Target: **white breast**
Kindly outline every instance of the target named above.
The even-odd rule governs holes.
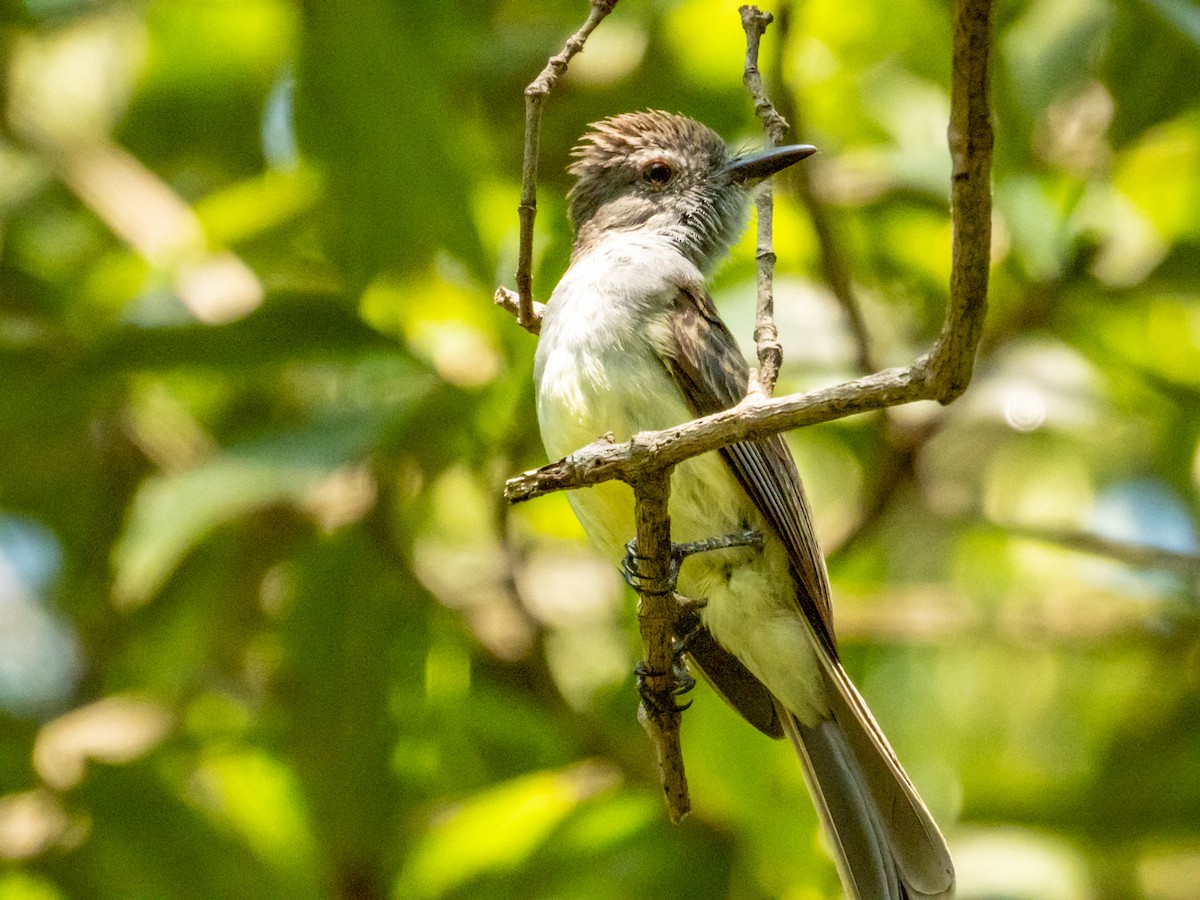
[[[539,424],[548,455],[562,457],[611,432],[616,442],[627,441],[635,432],[665,429],[692,419],[692,413],[656,350],[669,345],[668,319],[681,284],[703,288],[701,273],[669,244],[644,235],[616,235],[579,260],[568,271],[552,295],[543,324],[535,364]],[[672,479],[672,537],[678,542],[701,539],[739,529],[757,514],[718,454],[712,453],[682,464]],[[616,563],[634,532],[633,499],[629,487],[615,482],[569,493],[571,504],[594,542]]]
[[[550,458],[561,458],[610,432],[617,441],[626,441],[636,432],[665,428],[691,419],[689,409],[655,352],[651,337],[661,333],[679,281],[700,280],[700,273],[668,245],[642,236],[616,235],[573,264],[554,291],[544,317],[535,362],[538,418],[543,442]],[[570,494],[569,499],[591,539],[616,563],[626,542],[633,534],[633,497],[627,485],[613,482]]]
[[[548,454],[561,457],[608,432],[623,442],[636,431],[663,428],[688,420],[690,413],[653,348],[662,341],[665,322],[680,283],[702,283],[699,271],[663,241],[636,235],[615,235],[574,263],[551,296],[543,323],[535,361],[539,420]]]

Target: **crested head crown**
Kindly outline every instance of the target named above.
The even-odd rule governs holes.
[[[713,165],[720,165],[728,156],[726,145],[719,135],[707,126],[689,117],[658,110],[649,110],[613,116],[591,124],[590,129],[571,152],[575,159],[567,171],[581,178],[599,169],[607,168],[615,162],[632,158],[645,151],[675,150],[705,156]]]

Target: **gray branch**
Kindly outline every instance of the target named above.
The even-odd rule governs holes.
[[[532,262],[542,107],[548,95],[567,68],[571,59],[582,50],[590,34],[613,10],[618,0],[590,0],[589,16],[578,31],[569,38],[561,51],[550,58],[538,77],[526,88],[526,119],[522,176],[522,189],[518,212],[520,224],[518,264],[516,275],[517,293],[502,286],[497,289],[493,302],[508,310],[515,311],[519,324],[531,333],[538,334],[543,306],[534,302],[532,291]]]
[[[774,319],[773,276],[776,256],[773,250],[773,191],[769,181],[759,188],[755,201],[757,224],[756,259],[758,268],[756,320],[754,334],[759,364],[756,381],[758,389],[767,397],[772,396],[782,361],[783,353]],[[770,101],[758,65],[760,41],[766,29],[773,20],[772,14],[762,12],[757,6],[743,5],[739,9],[747,45],[743,81],[754,103],[754,108],[766,135],[766,147],[770,149],[781,145],[789,125]]]

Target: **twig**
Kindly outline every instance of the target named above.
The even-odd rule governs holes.
[[[522,191],[518,210],[520,225],[518,265],[516,274],[517,294],[502,286],[497,289],[493,302],[507,309],[516,308],[519,325],[536,335],[540,329],[541,308],[534,302],[532,292],[533,231],[536,214],[536,199],[542,106],[547,96],[564,72],[573,56],[580,52],[591,33],[613,10],[618,0],[590,0],[589,16],[579,30],[569,38],[561,51],[549,59],[541,73],[526,89],[526,120],[522,174]]]
[[[754,336],[759,364],[757,386],[764,396],[771,397],[782,362],[782,349],[774,319],[773,276],[776,259],[772,241],[773,217],[773,192],[768,182],[760,187],[756,196],[757,230],[756,258],[758,267],[756,320]],[[754,102],[754,107],[766,134],[766,148],[770,149],[781,145],[789,125],[775,108],[768,97],[758,65],[760,39],[773,19],[771,13],[764,13],[755,6],[743,5],[739,9],[747,45],[743,81]]]
[[[747,41],[747,49],[743,81],[753,100],[755,111],[767,135],[768,148],[780,146],[789,127],[788,123],[778,112],[768,96],[758,66],[759,46],[766,29],[774,20],[772,14],[764,12],[751,5],[742,5],[739,10]]]
[[[497,288],[493,301],[496,305],[512,314],[520,324],[521,316],[520,297],[514,292],[502,286]],[[523,326],[531,333],[536,335],[540,334],[541,320],[547,305],[537,301],[532,301],[532,320]]]
[[[614,479],[634,483],[650,470],[675,465],[684,460],[738,442],[762,439],[783,431],[824,422],[867,411],[940,396],[943,389],[931,379],[926,362],[920,360],[908,369],[895,368],[831,387],[767,400],[752,394],[735,407],[661,431],[637,433],[628,443],[595,442],[556,462],[507,480],[504,495],[514,503],[557,491],[590,486]]]
[[[1115,539],[1084,531],[1068,531],[1011,524],[995,523],[997,527],[1013,537],[1057,545],[1065,549],[1097,556],[1107,557],[1135,568],[1169,570],[1200,578],[1200,556],[1194,553],[1177,551],[1151,545]]]

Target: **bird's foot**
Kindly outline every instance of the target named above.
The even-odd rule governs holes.
[[[680,704],[677,698],[693,689],[696,682],[687,670],[683,657],[702,629],[699,611],[706,602],[676,595],[682,612],[673,639],[671,672],[650,672],[645,662],[639,662],[635,668],[638,691],[645,706],[659,714],[682,712],[690,706],[690,702]],[[628,541],[621,569],[626,582],[640,593],[661,596],[675,594],[680,567],[685,559],[693,554],[742,546],[762,546],[763,536],[760,532],[744,530],[735,533],[698,541],[672,544],[666,575],[660,579],[651,579],[642,574],[642,564],[648,559],[638,554],[637,538]],[[661,678],[670,674],[673,683],[665,689],[653,689],[648,682],[651,677]]]
[[[699,553],[745,546],[761,547],[764,540],[761,532],[746,529],[738,532],[697,541],[672,544],[667,573],[663,579],[651,579],[641,574],[641,564],[648,559],[638,554],[638,542],[635,536],[626,545],[626,553],[621,566],[623,577],[628,584],[640,593],[661,596],[674,592],[682,562],[689,556]]]
[[[681,712],[691,706],[691,701],[680,705],[675,698],[692,690],[696,682],[687,669],[684,657],[703,629],[698,610],[703,607],[705,601],[697,601],[677,595],[680,604],[684,609],[683,614],[676,624],[672,641],[672,659],[671,674],[673,678],[673,685],[667,691],[656,691],[649,686],[647,679],[652,674],[645,662],[639,662],[635,667],[638,692],[645,704],[660,714],[667,712]]]
[[[644,662],[639,662],[635,667],[638,692],[645,706],[659,714],[678,713],[690,707],[691,701],[681,704],[676,700],[679,696],[692,690],[696,683],[694,678],[690,675],[677,652],[670,673],[673,679],[672,685],[665,690],[656,690],[650,687],[648,680],[652,675],[665,673],[651,673]]]

